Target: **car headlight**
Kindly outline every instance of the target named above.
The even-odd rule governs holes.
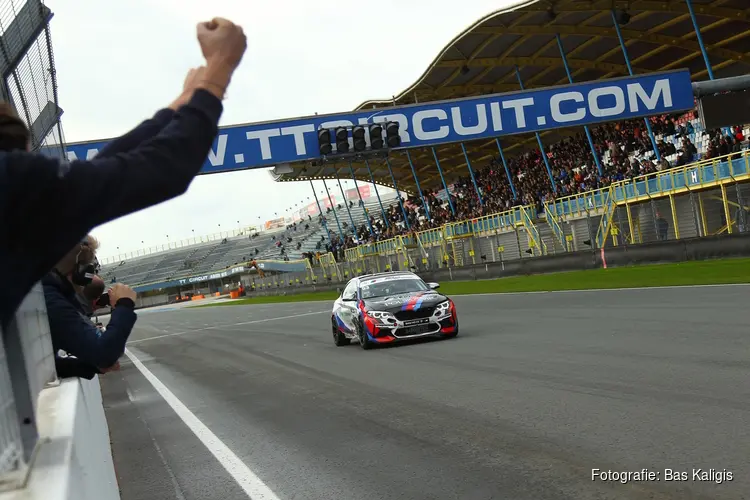
[[[367,311],[367,315],[381,322],[391,321],[395,322],[396,318],[392,313],[385,311]]]
[[[450,300],[445,300],[447,301],[442,302],[437,305],[433,314],[434,316],[439,317],[446,316],[450,314]]]

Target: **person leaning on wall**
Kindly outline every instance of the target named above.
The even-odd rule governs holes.
[[[30,134],[26,125],[7,104],[0,106],[0,261],[5,284],[0,289],[0,329],[6,329],[13,319],[18,306],[34,285],[95,227],[102,224],[183,194],[203,165],[218,131],[218,122],[223,110],[222,101],[232,76],[240,63],[247,45],[242,28],[225,19],[217,18],[197,25],[197,37],[206,65],[190,71],[180,95],[173,103],[126,135],[112,142],[93,159],[68,162],[30,151]]]
[[[114,284],[107,293],[113,309],[106,331],[102,333],[91,319],[88,311],[80,297],[81,292],[94,281],[97,270],[96,251],[99,245],[97,240],[91,236],[87,236],[83,241],[73,247],[42,280],[53,349],[55,353],[63,351],[80,362],[77,367],[72,365],[73,361],[59,356],[56,360],[56,364],[61,365],[60,360],[65,359],[62,366],[58,366],[58,377],[63,378],[70,376],[81,376],[88,379],[97,373],[103,373],[119,368],[118,361],[124,352],[126,343],[138,317],[134,311],[136,295],[134,291],[122,283]]]

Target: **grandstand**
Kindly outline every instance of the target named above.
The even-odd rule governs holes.
[[[308,219],[297,222],[295,228],[292,222],[287,222],[291,227],[248,234],[229,236],[154,253],[116,261],[102,266],[101,274],[106,282],[122,282],[132,286],[170,281],[220,271],[255,259],[259,261],[270,260],[301,260],[305,253],[327,252],[328,235],[318,218],[312,216]],[[333,207],[331,211],[323,214],[328,229],[334,237],[339,239],[336,216],[342,225],[344,236],[351,233],[351,228],[344,229],[343,224],[351,225],[349,212],[356,227],[366,226],[366,219],[359,205],[355,204],[349,210],[343,205]],[[380,204],[374,196],[364,200],[364,209],[374,217],[380,218]],[[380,196],[384,207],[397,204],[395,192]],[[283,256],[276,242],[283,242],[286,250]],[[293,238],[289,243],[286,238]]]

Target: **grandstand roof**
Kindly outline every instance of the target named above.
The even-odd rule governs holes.
[[[364,101],[356,110],[426,102],[519,90],[514,67],[518,66],[527,89],[554,86],[568,83],[555,35],[560,33],[574,81],[579,82],[627,76],[628,72],[619,44],[611,13],[613,7],[626,11],[631,17],[621,28],[635,74],[688,68],[694,81],[708,80],[707,72],[685,0],[528,0],[485,16],[458,35],[443,49],[416,82],[392,99]],[[748,74],[750,70],[750,11],[747,0],[693,0],[694,9],[716,78]],[[350,178],[348,166],[329,164],[318,166],[297,164],[292,173],[279,176],[277,180],[286,181],[341,177]],[[468,173],[462,150],[458,144],[448,144],[437,148],[442,167],[449,180]],[[440,181],[431,151],[415,149],[411,155],[422,187],[439,187]],[[412,191],[416,185],[404,152],[394,152],[390,158],[400,190]],[[506,157],[512,157],[530,148],[538,148],[534,134],[503,137],[502,142]],[[493,139],[473,142],[469,150],[473,166],[483,166],[498,153]],[[370,160],[377,184],[393,186],[384,162]],[[552,145],[563,136],[578,133],[578,129],[541,132],[544,142]],[[354,165],[357,179],[370,181],[365,165]]]

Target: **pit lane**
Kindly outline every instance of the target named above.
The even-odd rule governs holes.
[[[188,309],[141,315],[129,349],[281,499],[436,499],[739,498],[750,489],[750,429],[750,374],[746,317],[748,286],[728,286],[455,297],[462,327],[458,339],[416,342],[364,352],[357,344],[335,348],[330,333],[330,303],[304,303]],[[122,499],[247,499],[235,481],[127,358],[121,372],[103,376],[102,385]],[[658,470],[661,481],[619,483],[590,480],[593,468],[617,471]],[[695,468],[733,471],[732,482],[665,481],[664,470],[689,471]]]

